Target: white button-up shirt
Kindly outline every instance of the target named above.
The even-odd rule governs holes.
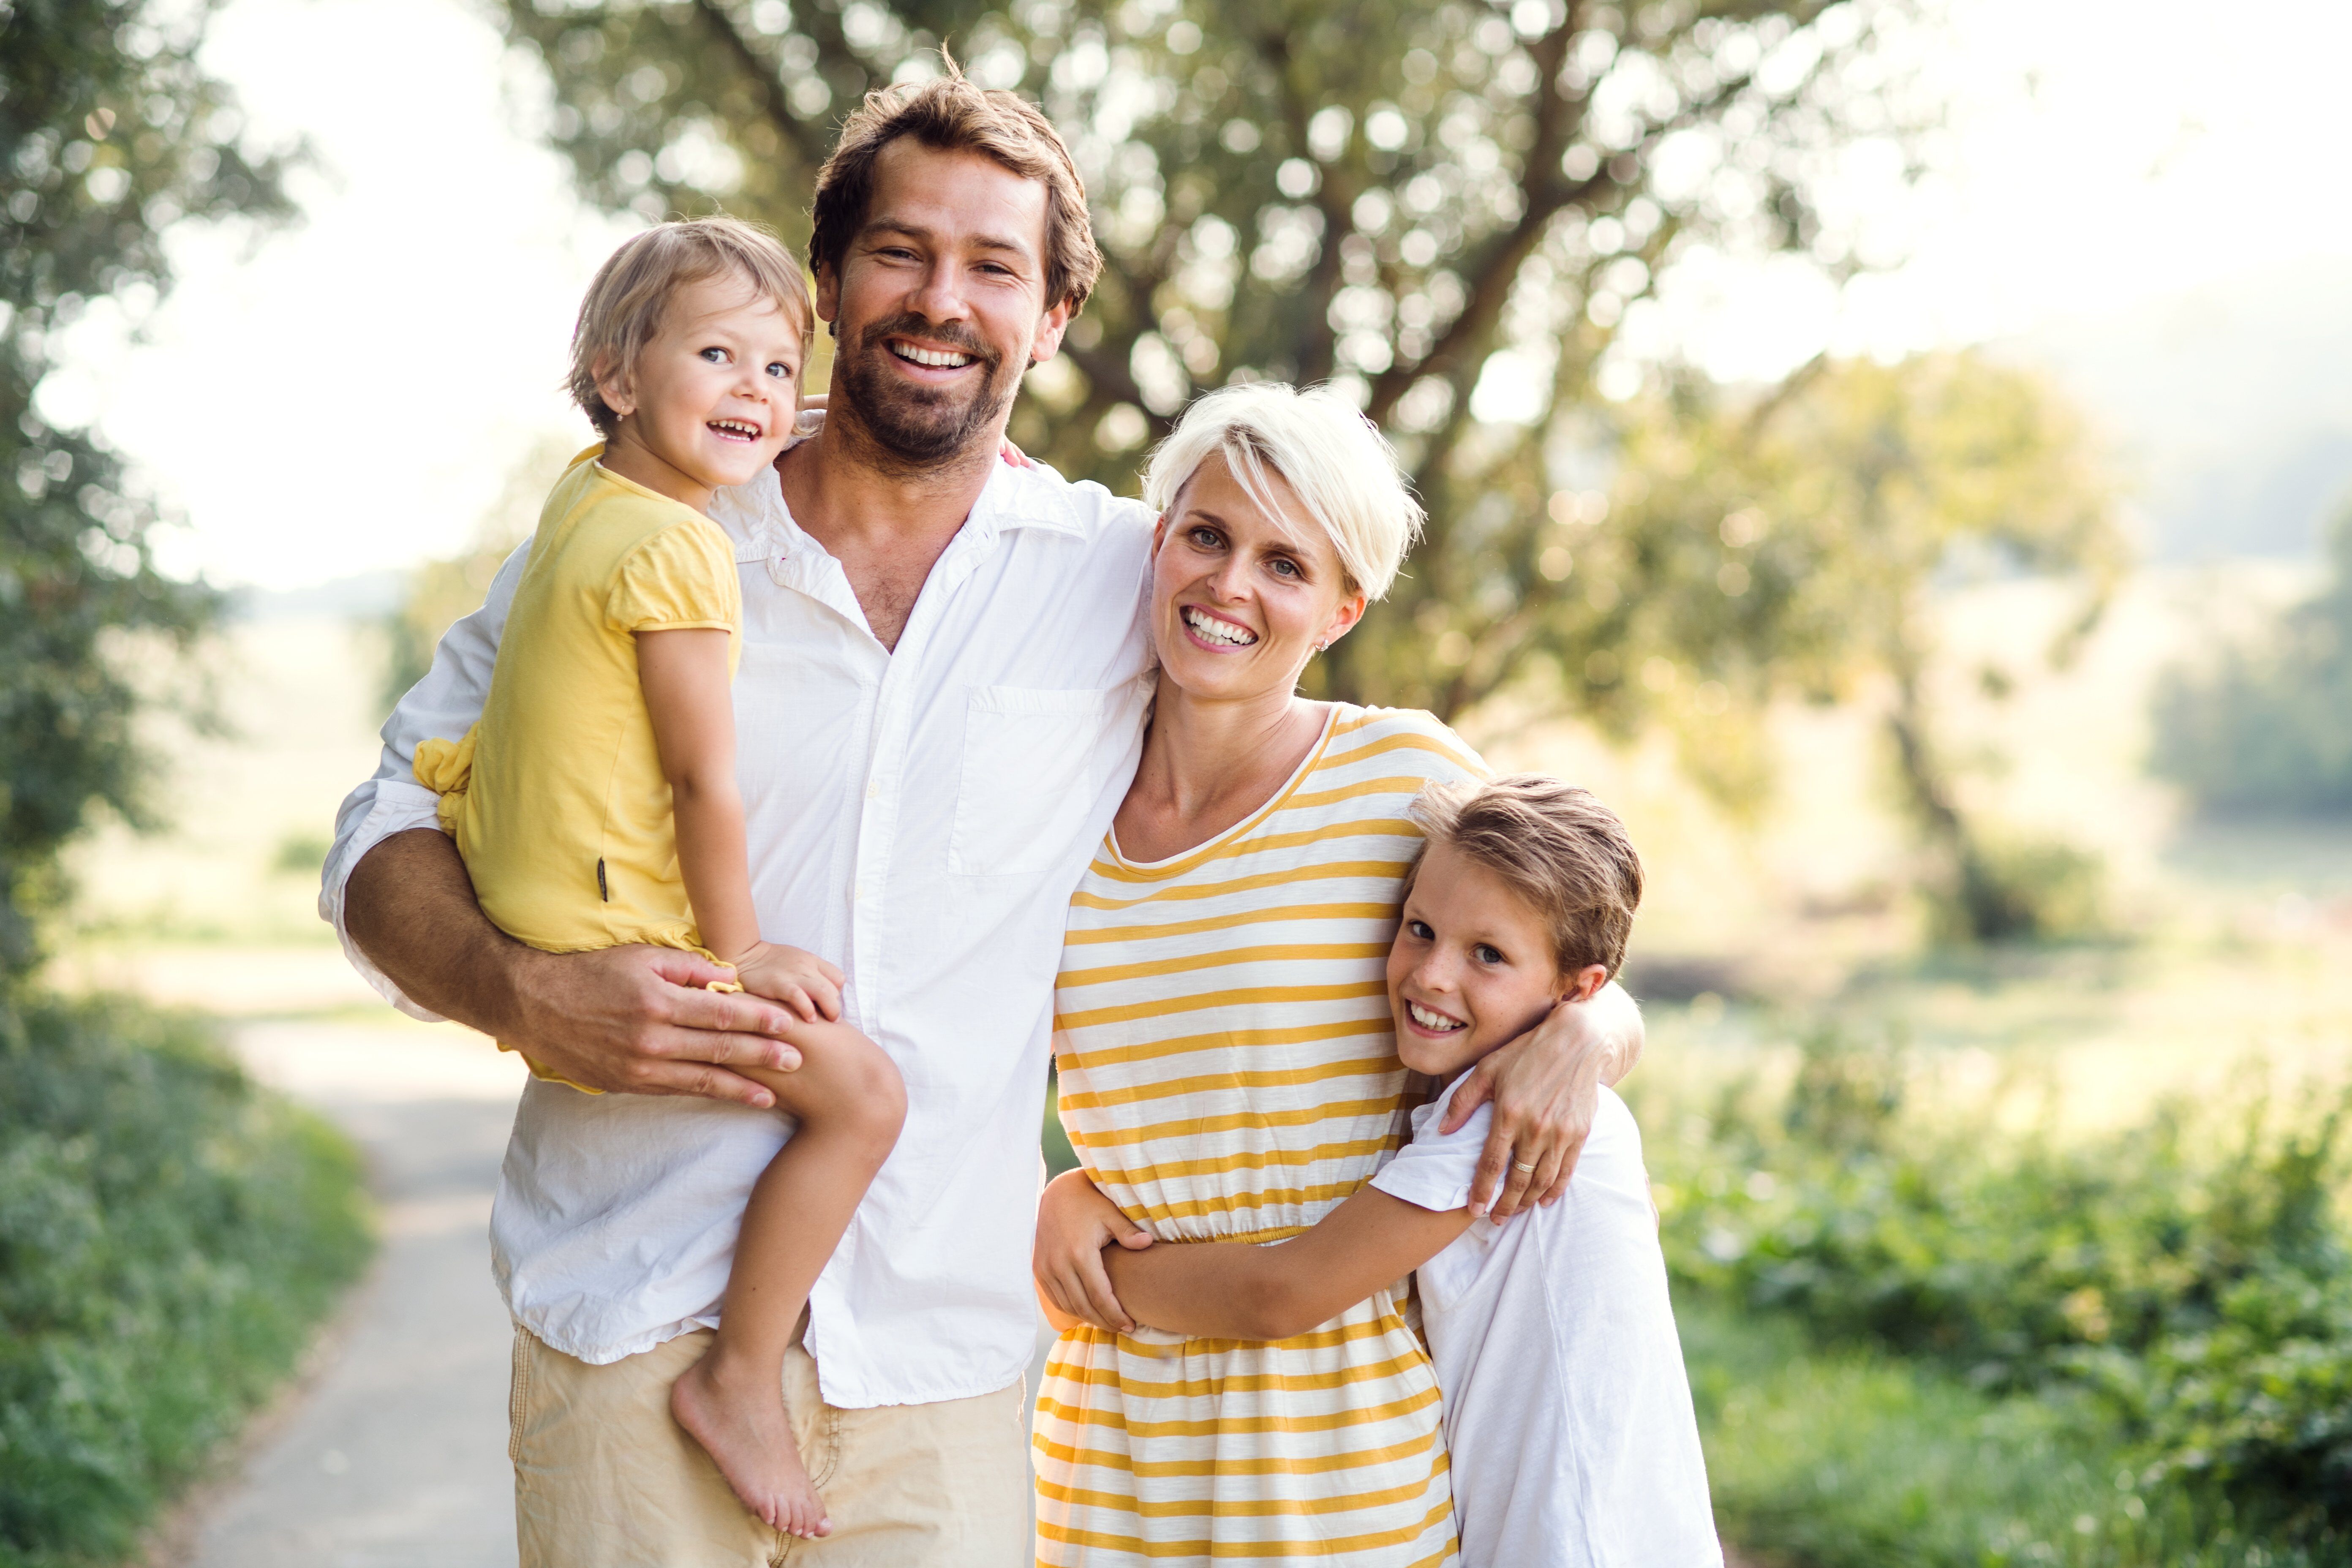
[[[1019,1378],[1034,1350],[1034,1310],[1029,1270],[1054,984],[1069,895],[1131,781],[1151,685],[1145,605],[1150,514],[1099,488],[1000,464],[926,582],[894,652],[875,638],[838,561],[793,522],[772,473],[715,497],[711,514],[737,542],[746,623],[734,703],[754,900],[764,936],[832,958],[845,970],[845,1017],[887,1049],[904,1075],[909,1108],[900,1138],[812,1293],[810,1342],[827,1402],[845,1408],[944,1400],[1002,1389]],[[716,1320],[749,1188],[789,1135],[779,1114],[698,1100],[585,1093],[533,1079],[521,1098],[491,1224],[495,1274],[514,1316],[548,1344],[593,1364],[610,1363]],[[415,784],[411,761],[420,740],[461,737],[480,714],[525,547],[506,563],[481,609],[449,630],[427,675],[386,721],[381,768],[344,801],[322,884],[321,912],[342,933],[342,892],[352,866],[389,834],[435,825],[435,796]],[[391,1001],[426,1017],[352,945],[350,959]]]

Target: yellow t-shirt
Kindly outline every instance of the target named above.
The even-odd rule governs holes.
[[[599,445],[577,456],[547,500],[505,626],[483,716],[461,742],[425,741],[414,758],[418,782],[442,793],[438,818],[457,843],[484,911],[506,932],[542,951],[572,952],[642,942],[701,950],[677,862],[671,800],[639,682],[635,633],[707,627],[730,632],[730,670],[740,656],[740,593],[730,540],[701,512],[604,469]]]

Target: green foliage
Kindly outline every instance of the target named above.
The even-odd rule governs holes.
[[[1775,1117],[1758,1113],[1747,1090],[1736,1089],[1683,1141],[1656,1140],[1669,1264],[1678,1279],[1716,1301],[1800,1321],[1817,1344],[1859,1346],[1914,1358],[1988,1395],[2038,1396],[2086,1416],[2127,1459],[2147,1497],[2192,1512],[2208,1540],[2225,1524],[2316,1548],[2352,1545],[2352,1245],[2336,1199],[2344,1176],[2338,1113],[2284,1117],[2258,1103],[2236,1121],[2175,1110],[2116,1138],[2074,1146],[2000,1134],[1988,1121],[1945,1118],[1932,1130],[1904,1115],[1902,1064],[1826,1036],[1811,1041],[1794,1087]]]
[[[255,1089],[197,1024],[112,1004],[0,1003],[0,1566],[27,1568],[119,1562],[158,1501],[192,1472],[293,1365],[313,1327],[362,1264],[370,1245],[356,1155],[317,1118]]]
[[[290,212],[279,187],[282,161],[247,156],[229,97],[194,60],[211,5],[165,5],[157,0],[34,0],[0,10],[0,979],[33,962],[32,918],[58,896],[54,858],[97,803],[139,821],[145,761],[131,734],[156,639],[175,652],[198,636],[218,608],[210,590],[164,578],[152,563],[156,506],[103,444],[86,433],[51,428],[35,405],[55,337],[102,295],[136,312],[151,307],[172,282],[162,236],[181,219],[281,218]]]
[[[2156,737],[2151,763],[2158,773],[2183,786],[2202,808],[2219,813],[2352,814],[2352,501],[2341,509],[2329,531],[2330,580],[2322,591],[2282,617],[2270,636],[2255,644],[2223,647],[2201,664],[2175,667],[2161,679],[2155,700]]]
[[[1032,374],[1012,435],[1064,472],[1131,491],[1140,453],[1197,388],[1258,376],[1347,385],[1401,447],[1432,516],[1428,536],[1393,595],[1309,673],[1324,694],[1425,706],[1449,717],[1536,671],[1607,649],[1630,673],[1648,650],[1626,647],[1625,618],[1550,552],[1610,458],[1595,378],[1660,271],[1696,247],[1748,255],[1796,250],[1835,274],[1853,269],[1853,237],[1823,224],[1812,197],[1843,147],[1875,139],[1899,166],[1934,108],[1908,85],[1920,42],[1910,0],[1686,0],[1634,7],[1565,0],[1037,0],[1000,7],[962,0],[782,4],[771,0],[503,0],[510,37],[545,63],[556,92],[552,133],[591,200],[652,217],[722,204],[804,241],[810,190],[841,114],[871,87],[937,69],[936,47],[950,37],[975,79],[1031,93],[1066,133],[1086,176],[1108,269],[1059,358]],[[1612,605],[1718,595],[1711,539],[1718,512],[1692,548],[1629,549]],[[1778,650],[1743,641],[1748,623],[1717,613],[1665,649],[1686,664],[1727,640],[1768,661]],[[1514,406],[1507,420],[1473,418],[1473,393],[1488,378]]]

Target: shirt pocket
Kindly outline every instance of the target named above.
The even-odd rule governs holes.
[[[1066,859],[1084,831],[1104,783],[1101,738],[1118,690],[1039,689],[999,686],[972,688],[968,697],[961,764],[949,850],[949,870],[955,876],[1035,875]]]

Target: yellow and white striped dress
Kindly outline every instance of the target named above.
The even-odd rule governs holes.
[[[1163,863],[1131,864],[1108,839],[1075,895],[1055,1002],[1061,1118],[1090,1177],[1159,1242],[1278,1240],[1307,1229],[1367,1181],[1404,1134],[1404,1070],[1396,1057],[1383,978],[1402,876],[1421,841],[1404,809],[1425,783],[1484,774],[1476,755],[1428,713],[1336,705],[1316,751],[1271,802],[1218,838]],[[1452,1563],[1454,1539],[1436,1380],[1421,1343],[1386,1289],[1310,1333],[1274,1343],[1188,1338],[1149,1329],[1125,1336],[1082,1327],[1062,1336],[1049,1359],[1037,1410],[1038,1563],[1060,1568],[1248,1558],[1401,1568]]]

